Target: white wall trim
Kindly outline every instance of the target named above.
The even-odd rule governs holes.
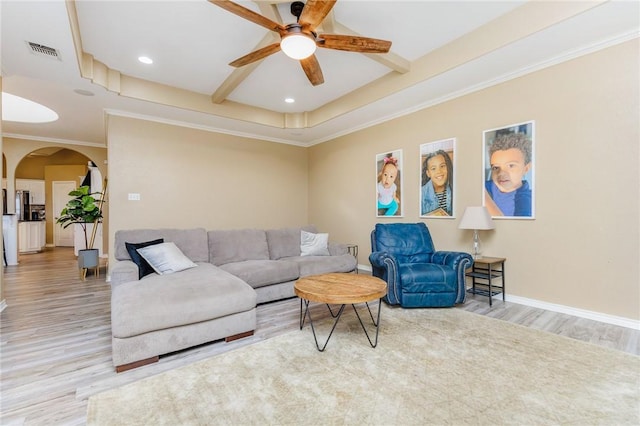
[[[2,136],[4,138],[9,138],[27,140],[57,144],[75,145],[82,146],[94,147],[99,148],[106,148],[106,145],[98,143],[82,141],[78,141],[69,139],[54,138],[30,135],[25,135],[13,133],[4,133],[3,131]]]
[[[309,145],[301,142],[266,136],[262,136],[258,134],[254,133],[235,131],[227,129],[211,126],[164,118],[121,110],[108,108],[104,110],[107,115],[141,120],[198,130],[246,138],[254,139],[303,147],[307,147]]]
[[[554,312],[562,313],[578,317],[633,329],[640,330],[640,321],[628,318],[610,315],[598,312],[581,309],[573,307],[546,302],[517,296],[511,296],[506,293],[505,298],[506,301],[542,309]],[[493,297],[501,299],[501,294]]]
[[[615,325],[636,330],[640,330],[640,320],[636,320],[577,308],[523,297],[511,295],[505,294],[505,301],[546,310],[548,311],[562,313],[578,317],[592,320],[604,323]],[[372,267],[358,264],[358,269],[365,271],[372,272]],[[502,294],[492,296],[497,300],[502,300]]]

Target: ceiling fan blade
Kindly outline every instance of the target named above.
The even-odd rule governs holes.
[[[303,26],[309,26],[311,30],[315,29],[324,19],[331,10],[335,4],[337,0],[308,0],[305,5],[299,18],[298,23]]]
[[[306,75],[313,86],[316,86],[324,83],[323,74],[318,61],[315,55],[312,55],[307,58],[300,60],[300,63]]]
[[[286,33],[285,27],[253,11],[231,1],[227,0],[207,0],[211,3],[252,22],[264,27],[269,30],[277,32],[281,35]]]
[[[322,34],[318,36],[317,46],[330,49],[348,51],[366,53],[387,53],[390,49],[392,42],[384,40],[358,36],[330,34]]]
[[[267,46],[252,52],[242,57],[235,60],[228,65],[235,67],[241,67],[248,64],[255,62],[281,50],[280,48],[280,44],[279,42]]]

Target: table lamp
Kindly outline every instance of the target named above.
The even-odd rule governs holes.
[[[486,207],[480,206],[475,206],[471,207],[467,207],[459,224],[458,229],[474,229],[473,244],[473,258],[476,259],[481,257],[481,242],[479,237],[478,230],[487,230],[494,229],[494,225],[491,217]]]

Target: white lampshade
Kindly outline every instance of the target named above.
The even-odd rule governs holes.
[[[316,44],[314,39],[310,36],[303,33],[296,33],[285,36],[281,41],[280,46],[283,52],[292,59],[298,59],[296,60],[304,59],[312,55],[316,49]]]
[[[467,207],[459,224],[459,229],[486,230],[494,229],[495,227],[491,217],[486,207],[482,206],[475,206],[471,207]]]

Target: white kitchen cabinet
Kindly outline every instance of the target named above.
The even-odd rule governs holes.
[[[46,239],[45,221],[24,221],[18,223],[18,251],[21,253],[37,252],[42,250],[45,245]]]
[[[31,198],[31,204],[35,204],[44,205],[45,203],[45,180],[36,180],[31,183],[31,192],[30,190]]]
[[[45,204],[45,180],[25,179],[16,179],[16,183],[15,190],[29,191],[30,195],[30,204]]]
[[[26,179],[16,179],[15,182],[15,189],[16,191],[21,190],[29,190],[30,180]]]

